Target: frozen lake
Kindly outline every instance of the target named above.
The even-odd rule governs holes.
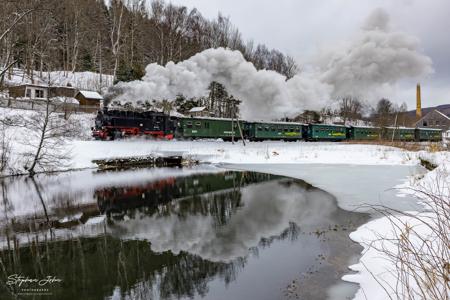
[[[370,218],[365,212],[371,212],[363,204],[386,204],[403,208],[414,203],[411,199],[395,197],[395,192],[389,189],[405,181],[407,176],[422,171],[411,167],[381,166],[308,165],[234,165],[232,170],[210,166],[200,166],[182,169],[143,169],[111,172],[85,171],[63,173],[51,176],[41,175],[34,180],[22,177],[6,179],[1,182],[2,196],[0,222],[0,254],[6,269],[1,279],[6,281],[5,274],[22,274],[31,278],[54,276],[62,279],[64,283],[52,285],[48,290],[55,299],[108,299],[133,298],[152,299],[196,298],[203,299],[264,299],[287,298],[323,299],[350,296],[356,292],[357,286],[340,280],[350,264],[355,263],[362,248],[349,239],[348,234]],[[10,298],[21,289],[7,286],[0,286],[2,298]],[[278,175],[302,178],[306,181]]]

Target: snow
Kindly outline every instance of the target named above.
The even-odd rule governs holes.
[[[76,99],[72,97],[63,97],[59,96],[61,97],[53,97],[49,100],[54,101],[56,101],[61,103],[65,103],[79,105],[79,101]]]
[[[34,71],[33,80],[21,69],[14,68],[11,74],[7,73],[5,77],[5,84],[8,85],[34,84],[47,86],[49,83],[53,86],[71,86],[78,89],[101,91],[106,91],[107,88],[113,85],[113,75],[101,74],[87,71],[83,72],[74,72],[60,71],[44,72]]]
[[[207,108],[205,107],[193,107],[193,108],[188,111],[191,112],[201,112],[205,110]]]
[[[109,142],[73,141],[72,145],[75,153],[74,162],[78,167],[92,165],[90,161],[93,158],[144,155],[155,153],[181,155],[232,168],[261,171],[300,178],[335,195],[341,208],[351,210],[370,211],[367,205],[382,205],[403,211],[409,210],[422,211],[423,207],[418,204],[411,194],[401,198],[394,195],[401,192],[392,189],[410,177],[413,182],[422,176],[421,182],[434,183],[436,170],[420,176],[414,168],[419,164],[419,160],[424,158],[436,164],[448,164],[450,157],[448,152],[429,153],[424,151],[412,152],[391,147],[372,145],[327,143],[283,142],[261,142],[247,143],[246,148],[239,142],[234,144],[215,141],[148,141],[136,139]],[[364,225],[351,235],[352,239],[366,247],[362,257],[358,264],[352,266],[353,270],[358,271],[357,275],[349,275],[343,278],[361,285],[355,299],[385,299],[384,289],[378,284],[377,280],[389,280],[389,284],[396,285],[396,277],[386,275],[386,269],[392,267],[388,259],[368,245],[373,243],[381,236],[389,238],[391,226],[389,220],[382,218]],[[403,171],[397,168],[403,165]],[[423,229],[423,235],[428,233]],[[377,279],[373,278],[374,273]]]
[[[358,273],[344,276],[344,280],[358,283],[360,288],[354,299],[386,299],[385,291],[378,282],[385,282],[394,287],[398,278],[389,272],[395,265],[374,247],[379,238],[389,239],[394,234],[390,220],[375,213],[363,205],[381,205],[423,216],[431,212],[425,210],[431,205],[423,202],[419,205],[415,199],[416,195],[412,190],[427,187],[433,187],[438,180],[444,181],[444,189],[450,194],[448,170],[450,170],[450,152],[438,152],[432,153],[424,151],[413,152],[391,147],[375,145],[333,143],[281,142],[250,142],[244,147],[241,142],[232,143],[219,141],[160,141],[141,139],[131,139],[112,141],[94,141],[90,139],[90,131],[95,115],[89,114],[75,114],[70,117],[80,126],[81,137],[67,139],[66,147],[71,150],[70,168],[85,168],[96,167],[92,160],[110,158],[152,155],[178,155],[229,168],[251,170],[289,176],[302,179],[334,195],[340,207],[349,210],[369,211],[376,218],[351,233],[350,237],[365,248],[358,263],[350,267]],[[12,140],[13,168],[21,169],[24,163],[20,161],[20,153],[26,149],[16,140]],[[29,115],[35,112],[0,108],[1,119],[11,118],[18,115]],[[417,169],[420,159],[425,159],[439,167],[425,174]],[[421,228],[412,218],[404,216],[402,220],[417,226],[419,233],[425,236],[431,233],[425,228]],[[15,127],[7,130],[7,135],[28,136],[24,128]],[[394,249],[395,245],[387,243],[383,246]],[[25,213],[29,213],[28,207],[21,207]],[[26,195],[18,193],[25,199]]]
[[[354,299],[358,299],[383,300],[388,298],[387,290],[390,295],[394,293],[398,278],[398,275],[395,263],[390,260],[381,250],[382,249],[395,253],[398,245],[390,239],[396,239],[401,234],[400,230],[391,223],[391,221],[398,226],[402,226],[402,222],[407,222],[410,226],[414,227],[416,231],[420,232],[422,237],[426,237],[430,238],[430,231],[418,221],[411,217],[400,217],[401,222],[387,217],[383,217],[372,221],[360,227],[357,231],[350,234],[351,239],[359,243],[364,246],[363,255],[358,264],[350,266],[350,269],[359,273],[346,275],[342,279],[351,282],[359,283],[360,287]],[[417,289],[417,286],[410,277],[411,288]]]
[[[103,98],[99,93],[91,91],[79,91],[79,93],[81,93],[85,98],[90,99],[103,100]]]
[[[401,230],[405,230],[405,224],[414,229],[411,239],[416,251],[423,251],[424,255],[432,256],[429,252],[422,249],[442,249],[449,246],[443,245],[442,239],[437,238],[436,234],[432,228],[436,228],[438,217],[449,213],[444,211],[448,205],[448,200],[450,196],[450,154],[446,152],[429,153],[424,151],[419,151],[418,156],[438,166],[438,167],[422,176],[412,176],[408,182],[396,187],[401,196],[410,196],[418,198],[422,206],[422,210],[403,213],[395,217],[385,216],[363,225],[350,235],[351,239],[361,244],[364,248],[363,255],[358,263],[350,267],[356,274],[347,275],[342,278],[347,281],[358,283],[360,288],[354,299],[388,299],[387,293],[392,294],[397,286],[399,278],[395,262],[389,255],[398,255],[398,243],[394,240],[399,238]],[[444,200],[447,206],[438,205],[424,197],[423,191],[437,195]],[[409,273],[410,291],[418,299],[423,299],[420,295],[420,288],[416,282]],[[436,279],[436,286],[444,295],[450,291],[443,289],[444,284]],[[421,270],[416,267],[415,272],[421,274]],[[449,258],[441,257],[444,261]],[[407,297],[401,294],[400,298]],[[423,240],[427,243],[425,248]],[[440,267],[445,268],[445,264]]]
[[[174,110],[171,110],[169,114],[170,116],[177,117],[185,117],[184,115]]]
[[[283,142],[247,142],[247,146],[243,146],[241,142],[232,143],[215,141],[154,141],[142,139],[132,139],[128,140],[104,141],[70,141],[70,145],[73,150],[73,167],[78,168],[92,167],[96,166],[90,161],[94,159],[139,156],[155,154],[180,155],[210,163],[249,164],[342,164],[367,165],[415,165],[420,161],[410,152],[391,147],[372,145],[357,145],[329,143]]]

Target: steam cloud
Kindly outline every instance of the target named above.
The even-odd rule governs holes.
[[[331,89],[328,85],[319,82],[316,78],[305,76],[297,76],[287,81],[285,76],[273,71],[263,70],[258,71],[253,64],[245,60],[242,54],[238,51],[233,51],[219,48],[217,49],[209,49],[195,55],[189,59],[177,64],[170,62],[164,67],[154,63],[146,66],[146,74],[141,80],[128,83],[120,83],[117,87],[125,92],[115,100],[127,101],[131,99],[141,101],[152,99],[174,99],[180,93],[188,97],[198,97],[206,94],[209,85],[213,80],[222,83],[231,94],[242,100],[241,111],[243,116],[261,118],[278,116],[298,111],[307,106],[319,108],[322,100],[326,100]]]
[[[389,14],[378,8],[367,19],[355,39],[344,46],[327,53],[322,53],[317,61],[316,71],[304,72],[289,79],[277,72],[265,70],[256,70],[253,64],[245,60],[240,52],[221,48],[205,50],[184,61],[177,63],[170,62],[163,66],[154,63],[146,66],[146,74],[141,80],[125,83],[119,83],[114,89],[121,92],[114,100],[122,102],[133,102],[166,99],[174,99],[179,93],[189,97],[200,97],[206,95],[210,82],[215,81],[222,83],[230,93],[242,101],[241,110],[243,118],[258,119],[268,119],[294,115],[305,109],[319,109],[329,100],[337,97],[350,95],[360,97],[364,97],[383,85],[392,85],[402,78],[421,76],[432,72],[431,59],[418,51],[419,39],[404,33],[392,31],[390,27]]]
[[[360,32],[352,42],[321,59],[321,81],[334,86],[332,96],[336,97],[348,95],[363,97],[385,84],[392,85],[402,78],[410,78],[425,75],[432,72],[432,60],[419,52],[419,41],[416,37],[400,32],[391,31],[389,15],[383,9],[376,9],[367,19]]]

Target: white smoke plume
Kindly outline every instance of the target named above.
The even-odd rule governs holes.
[[[119,83],[117,87],[125,92],[115,100],[124,101],[142,101],[156,99],[174,99],[178,93],[188,97],[195,97],[204,96],[210,83],[214,81],[221,82],[232,95],[242,100],[241,111],[243,116],[254,118],[273,118],[300,111],[306,107],[320,108],[322,104],[321,100],[327,100],[330,87],[317,81],[317,79],[305,76],[296,76],[288,81],[285,76],[273,71],[263,70],[258,71],[253,64],[245,60],[240,51],[235,51],[220,48],[216,49],[209,49],[195,55],[189,59],[176,64],[170,61],[166,66],[161,66],[155,63],[146,66],[146,74],[141,80],[128,83]]]
[[[370,94],[376,94],[376,90],[383,86],[391,86],[403,78],[412,78],[429,74],[433,71],[431,58],[419,52],[419,40],[415,37],[402,32],[394,31],[391,28],[389,15],[383,9],[376,9],[367,19],[355,39],[339,49],[334,49],[319,60],[321,72],[321,81],[334,86],[332,97],[339,97],[348,95],[365,98]]]
[[[154,63],[146,66],[146,74],[141,80],[125,83],[119,83],[115,88],[122,93],[114,99],[123,102],[131,102],[167,99],[173,99],[179,94],[189,97],[200,97],[206,95],[208,86],[214,80],[224,85],[229,93],[242,101],[241,110],[243,118],[258,119],[270,119],[294,115],[305,109],[320,109],[328,100],[343,96],[365,97],[380,86],[391,85],[403,78],[421,76],[432,72],[431,59],[419,52],[419,42],[417,38],[401,32],[390,31],[389,14],[379,9],[371,14],[355,39],[344,46],[321,55],[316,67],[319,71],[302,73],[288,80],[286,77],[273,71],[257,70],[252,63],[246,61],[240,52],[221,48],[205,50],[184,61],[177,63],[170,62],[163,66]]]

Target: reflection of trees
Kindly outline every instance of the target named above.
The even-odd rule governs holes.
[[[124,297],[150,299],[155,292],[162,298],[191,297],[208,293],[208,282],[214,278],[220,277],[227,284],[235,279],[238,272],[245,266],[249,247],[253,254],[279,240],[296,240],[308,226],[325,225],[345,217],[346,212],[339,210],[332,196],[301,181],[250,172],[226,172],[218,174],[205,174],[154,181],[142,185],[107,188],[95,192],[101,212],[106,213],[112,226],[105,226],[105,232],[112,232],[115,237],[104,235],[94,238],[74,238],[64,241],[42,242],[42,238],[32,238],[26,246],[20,248],[18,243],[13,237],[7,249],[1,252],[0,281],[4,282],[8,274],[18,273],[35,278],[51,275],[61,278],[65,281],[52,290],[55,299],[94,299],[107,297],[118,287]],[[167,243],[157,248],[158,236],[144,235],[150,231],[159,233],[168,228]],[[176,232],[187,245],[197,238],[199,248],[190,249],[174,237]],[[99,211],[88,207],[82,210],[96,216]],[[153,242],[133,240],[142,233],[141,237]],[[201,235],[208,225],[207,240]],[[6,290],[4,285],[0,290],[0,295],[5,294]],[[44,195],[38,196],[45,207]],[[229,263],[219,262],[224,256]],[[46,220],[56,223],[46,214]],[[126,216],[134,220],[121,221]],[[39,194],[40,186],[36,185],[36,190]],[[116,237],[121,235],[125,236],[122,240]],[[90,214],[84,213],[80,219]],[[31,224],[36,220],[26,220]],[[174,225],[174,230],[170,230],[170,225]],[[184,220],[196,221],[191,223]]]
[[[0,280],[4,283],[9,274],[20,274],[34,278],[44,278],[48,275],[63,279],[63,283],[52,285],[51,290],[54,299],[101,299],[110,295],[117,285],[124,295],[132,293],[147,293],[144,298],[148,298],[151,291],[155,289],[159,290],[160,298],[185,297],[192,297],[196,294],[205,295],[207,291],[207,283],[216,276],[221,277],[227,283],[235,279],[236,272],[244,266],[246,260],[242,259],[237,260],[232,263],[214,263],[186,253],[175,255],[170,252],[156,253],[151,251],[149,243],[144,241],[123,241],[107,236],[95,238],[75,238],[70,240],[40,243],[33,243],[26,247],[14,250],[5,250],[0,253],[3,269],[0,273]],[[13,295],[17,291],[6,290],[6,286],[0,286],[0,295]],[[12,260],[12,251],[17,251],[17,255]]]
[[[58,299],[101,298],[110,296],[115,287],[119,287],[124,295],[141,295],[144,299],[157,290],[161,298],[188,297],[207,294],[208,282],[218,276],[227,284],[235,279],[237,272],[245,266],[246,258],[238,258],[229,263],[212,262],[182,251],[176,255],[169,251],[158,253],[152,251],[149,243],[144,241],[123,241],[106,235],[95,238],[74,238],[63,241],[42,240],[42,235],[31,235],[27,245],[20,245],[15,238],[8,239],[8,248],[0,253],[2,268],[0,272],[0,280],[4,283],[8,275],[17,273],[32,278],[44,278],[49,275],[64,279],[63,283],[52,288],[53,297]],[[240,187],[259,182],[270,180],[273,176],[254,173],[225,172],[220,174],[207,174],[178,178],[170,178],[137,186],[117,187],[96,191],[100,209],[119,220],[125,215],[132,218],[138,213],[161,216],[176,214],[183,218],[192,213],[205,216],[215,216],[216,225],[224,225],[232,214],[241,204]],[[15,225],[13,229],[30,232],[37,230],[36,225],[46,230],[52,227],[62,227],[49,214],[39,183],[33,180],[32,184],[43,208],[43,218],[36,216],[36,220],[28,220],[28,230],[24,219],[19,226]],[[10,290],[4,284],[0,289],[0,294],[10,293],[11,299],[18,290]],[[71,214],[73,209],[69,209],[66,214]],[[75,220],[73,226],[81,220]],[[170,202],[176,199],[180,201]]]

